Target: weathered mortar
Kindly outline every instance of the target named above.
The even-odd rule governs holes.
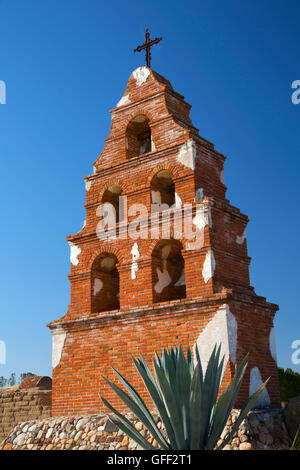
[[[24,380],[20,385],[0,390],[0,442],[6,437],[16,424],[26,420],[33,420],[46,418],[51,415],[51,379],[47,377],[34,377],[33,380]]]

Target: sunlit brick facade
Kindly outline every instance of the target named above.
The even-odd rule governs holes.
[[[102,375],[112,378],[111,365],[119,370],[143,393],[143,388],[130,357],[142,354],[147,360],[167,345],[198,346],[204,364],[215,343],[222,342],[222,350],[228,360],[223,385],[231,378],[236,364],[249,352],[249,365],[237,405],[238,407],[261,382],[272,376],[261,402],[262,406],[279,407],[279,392],[273,332],[273,318],[278,307],[257,296],[249,280],[249,262],[245,232],[248,218],[228,202],[223,177],[224,156],[215,150],[213,144],[200,137],[189,116],[190,107],[166,79],[147,67],[139,67],[130,77],[123,97],[111,112],[111,129],[102,152],[94,164],[94,173],[86,178],[86,222],[81,231],[68,237],[71,250],[71,300],[67,314],[49,325],[53,338],[53,415],[77,413],[94,413],[103,407],[98,395],[99,391],[121,409],[122,405],[104,381]],[[195,238],[187,237],[180,222],[184,207],[188,207]],[[139,216],[140,238],[133,238],[132,222]],[[162,233],[161,229],[164,218],[170,216],[170,234]],[[101,210],[109,219],[109,231],[101,227]],[[131,210],[141,204],[147,211],[139,214]],[[168,204],[169,210],[158,204]]]

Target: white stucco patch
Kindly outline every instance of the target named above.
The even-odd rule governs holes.
[[[152,134],[151,137],[151,150],[152,152],[156,151],[156,147],[152,137]]]
[[[103,286],[103,283],[101,279],[96,279],[98,278],[94,279],[93,290],[93,294],[94,296],[98,294],[101,290]]]
[[[161,204],[161,195],[160,191],[156,191],[152,190],[151,193],[152,203],[155,204]]]
[[[124,95],[119,101],[116,106],[117,107],[119,107],[130,103],[131,102],[129,98],[129,95]]]
[[[212,226],[211,212],[210,207],[208,207],[203,204],[199,204],[196,208],[196,214],[194,218],[193,219],[193,223],[197,228],[198,230],[202,230],[207,225]]]
[[[170,207],[174,208],[178,208],[182,207],[182,201],[178,194],[175,191],[175,203]]]
[[[85,181],[85,185],[86,191],[89,191],[90,190],[92,185],[92,181]]]
[[[78,246],[71,242],[68,242],[68,243],[70,247],[70,259],[71,263],[75,266],[78,265],[79,262],[78,257],[81,252],[81,248],[78,247]]]
[[[242,244],[245,241],[246,237],[246,229],[245,229],[242,234],[241,236],[237,235],[236,240],[236,241],[238,244]]]
[[[201,202],[199,201],[203,200],[204,195],[203,194],[203,188],[198,188],[195,193],[195,202]]]
[[[93,174],[95,174],[97,170],[95,166],[93,164]]]
[[[220,180],[222,184],[225,184],[224,174],[224,170],[222,169],[220,173]]]
[[[185,270],[183,267],[183,269],[179,279],[178,280],[174,285],[176,287],[182,286],[186,285]]]
[[[140,255],[140,254],[137,243],[134,243],[134,244],[131,251],[132,258],[131,273],[131,279],[136,279],[136,274],[138,270],[138,265],[137,260],[139,259]]]
[[[177,161],[190,168],[193,170],[195,169],[196,151],[196,149],[195,142],[191,139],[181,145],[177,157]]]
[[[55,368],[60,362],[63,349],[66,337],[66,333],[63,328],[59,328],[59,329],[52,331],[52,367]]]
[[[275,339],[275,332],[274,328],[271,328],[269,336],[269,342],[270,352],[273,359],[277,362],[276,342]]]
[[[215,344],[221,345],[221,358],[225,355],[224,364],[224,371],[227,361],[230,359],[234,365],[236,362],[237,338],[237,323],[235,317],[230,311],[229,306],[224,304],[220,307],[215,315],[200,334],[196,342],[199,352],[204,371],[206,371],[207,365]]]
[[[100,206],[98,206],[102,208],[102,214],[101,214],[103,218],[102,223],[103,223],[103,227],[111,227],[115,225],[116,223],[116,210],[114,206],[109,202],[105,202]],[[97,211],[97,216],[98,214],[98,209]]]
[[[202,273],[205,283],[206,283],[213,277],[215,268],[215,260],[214,255],[212,250],[209,250],[206,255],[205,260],[203,266]]]
[[[165,265],[162,272],[159,268],[156,268],[158,277],[158,280],[154,287],[154,288],[157,293],[161,293],[165,287],[167,287],[172,281],[172,280],[167,270],[167,269]]]
[[[262,379],[260,372],[258,367],[253,367],[250,372],[250,373],[249,396],[253,394],[263,382]],[[255,408],[265,408],[270,406],[270,398],[266,387],[265,387],[255,404]]]
[[[150,74],[150,70],[146,67],[144,66],[140,66],[142,67],[139,67],[135,70],[134,70],[132,74],[135,80],[136,80],[136,84],[138,87],[145,83]]]

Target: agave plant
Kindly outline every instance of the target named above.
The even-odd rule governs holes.
[[[128,393],[111,381],[104,377],[106,381],[125,404],[145,426],[163,450],[203,450],[222,449],[231,439],[248,412],[254,405],[268,380],[258,388],[256,392],[246,401],[231,431],[219,446],[217,445],[238,394],[247,365],[248,354],[236,369],[234,378],[218,398],[224,367],[224,357],[220,359],[221,345],[213,349],[204,374],[197,346],[195,350],[195,364],[189,348],[186,359],[181,346],[164,349],[160,358],[156,352],[153,361],[155,378],[142,355],[140,359],[132,359],[150,396],[165,429],[165,434],[159,428],[154,417],[139,394],[127,380],[117,371],[112,368]],[[104,397],[100,395],[103,402],[113,414],[111,418],[114,423],[140,446],[146,450],[154,450],[153,446],[140,434],[132,423],[123,415],[116,410]]]

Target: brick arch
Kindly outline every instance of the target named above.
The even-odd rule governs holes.
[[[104,194],[107,189],[113,185],[117,185],[120,186],[121,190],[121,195],[125,195],[128,190],[129,185],[124,183],[123,180],[110,178],[112,179],[108,180],[103,187],[99,192],[99,196],[98,201],[101,202]]]
[[[170,173],[172,173],[173,178],[176,178],[180,176],[180,168],[174,165],[165,163],[157,166],[150,172],[146,181],[144,188],[150,188],[151,182],[155,175],[161,171],[164,170],[170,171]]]
[[[92,255],[90,257],[87,265],[88,271],[91,271],[92,265],[96,258],[102,254],[114,254],[116,257],[118,261],[117,266],[118,266],[122,265],[124,261],[123,257],[120,252],[120,250],[113,246],[109,246],[109,247],[100,248],[94,251]]]
[[[141,109],[143,110],[137,109],[136,109],[130,113],[127,117],[124,123],[125,134],[127,129],[127,128],[132,119],[133,119],[137,116],[141,115],[145,115],[149,120],[149,125],[151,129],[151,124],[154,120],[152,113],[151,113],[147,110]]]
[[[145,254],[145,258],[151,258],[154,250],[161,241],[167,240],[180,242],[182,246],[182,254],[184,254],[186,247],[187,242],[186,241],[184,238],[172,238],[168,239],[162,238],[152,240],[148,247],[147,251]],[[172,226],[171,228],[171,236],[172,234]]]

